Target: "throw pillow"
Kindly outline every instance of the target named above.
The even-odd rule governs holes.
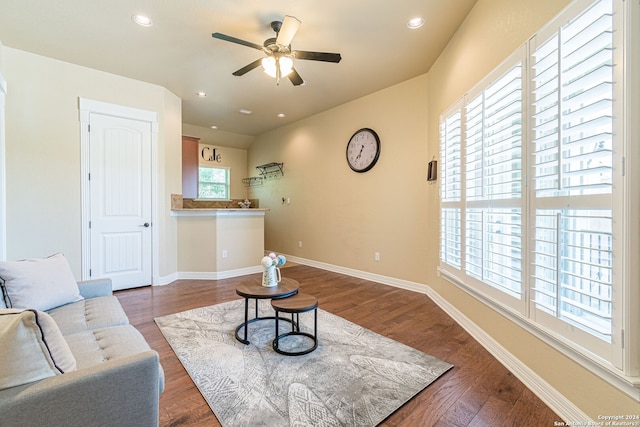
[[[68,345],[53,318],[46,313],[34,310],[0,309],[0,367],[0,390],[32,382],[71,371],[76,369],[76,361]]]
[[[30,259],[19,261],[0,262],[0,278],[3,282],[2,286],[5,297],[6,306],[10,308],[31,308],[43,311],[83,299],[79,292],[77,282],[65,257],[59,253],[44,259]]]

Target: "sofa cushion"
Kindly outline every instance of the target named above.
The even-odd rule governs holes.
[[[76,366],[76,361],[67,343],[61,333],[54,320],[46,313],[34,310],[0,309],[0,390],[32,382],[74,370]]]
[[[77,362],[78,369],[86,368],[112,360],[120,359],[134,355],[151,349],[142,335],[136,328],[131,325],[121,325],[100,329],[83,331],[64,336]],[[160,390],[164,390],[164,372],[160,368],[159,377],[159,384]]]
[[[6,261],[0,262],[0,272],[1,284],[7,308],[15,308],[34,309],[43,311],[83,299],[80,294],[76,280],[65,257],[61,254],[56,254],[44,259],[30,259],[19,261]]]
[[[131,325],[121,325],[105,328],[78,332],[65,336],[65,338],[77,362],[78,369],[87,368],[106,361],[127,357],[151,349],[139,331]]]
[[[63,335],[67,335],[73,333],[83,331],[103,328],[111,326],[121,325],[130,323],[123,309],[118,300],[115,296],[106,296],[83,300],[52,309],[48,311],[58,325]]]

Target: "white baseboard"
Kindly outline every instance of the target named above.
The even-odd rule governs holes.
[[[167,276],[158,276],[153,278],[153,286],[161,286],[169,284],[180,279],[203,280],[217,280],[241,276],[257,273],[261,273],[263,270],[261,266],[252,266],[252,267],[216,272],[177,272]]]
[[[257,273],[261,273],[264,269],[259,265],[245,268],[230,270],[215,272],[177,272],[177,279],[207,280],[217,280],[241,276]]]
[[[155,286],[161,286],[169,284],[176,280],[178,280],[178,273],[176,272],[166,276],[154,276],[152,280],[152,285]]]
[[[563,420],[574,422],[586,423],[593,422],[584,412],[511,353],[502,346],[488,334],[426,284],[409,281],[329,264],[289,255],[285,255],[288,260],[296,263],[368,280],[387,285],[424,294],[430,298],[475,339],[542,401]]]

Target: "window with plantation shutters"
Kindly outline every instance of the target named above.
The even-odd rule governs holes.
[[[557,32],[534,48],[531,55],[533,180],[534,190],[532,199],[533,221],[533,265],[531,278],[534,306],[541,321],[552,323],[544,314],[569,324],[609,344],[612,340],[613,228],[612,194],[613,186],[613,13],[611,1],[600,1],[560,28]]]
[[[622,8],[620,0],[577,0],[440,117],[441,176],[441,253],[439,270],[442,275],[498,309],[502,307],[554,339],[561,335],[563,343],[620,367],[623,344],[618,334],[622,334],[623,296],[621,262],[625,228],[615,225],[627,219],[620,216],[625,202],[622,186],[623,174],[616,174],[623,166],[624,157],[619,154],[627,143],[619,129],[624,119],[622,91],[615,88],[624,84],[623,74],[615,74],[616,43],[617,25],[621,28],[622,19],[616,20],[615,4]]]

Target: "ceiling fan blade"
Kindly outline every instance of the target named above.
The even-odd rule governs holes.
[[[284,46],[289,46],[291,43],[300,26],[301,21],[294,17],[286,15],[283,20],[282,25],[276,39],[276,44]]]
[[[307,60],[322,61],[326,62],[339,63],[341,60],[341,55],[338,53],[313,52],[307,51],[295,51],[291,53],[296,59]]]
[[[261,64],[262,58],[259,58],[251,63],[236,71],[232,73],[235,76],[241,76],[254,69],[260,66]]]
[[[304,84],[303,80],[295,68],[293,68],[291,72],[288,76],[289,80],[291,81],[294,86],[298,86]]]
[[[215,38],[222,40],[227,41],[238,44],[253,48],[259,50],[263,51],[263,46],[254,43],[239,39],[234,37],[219,33],[212,33],[212,37]]]

